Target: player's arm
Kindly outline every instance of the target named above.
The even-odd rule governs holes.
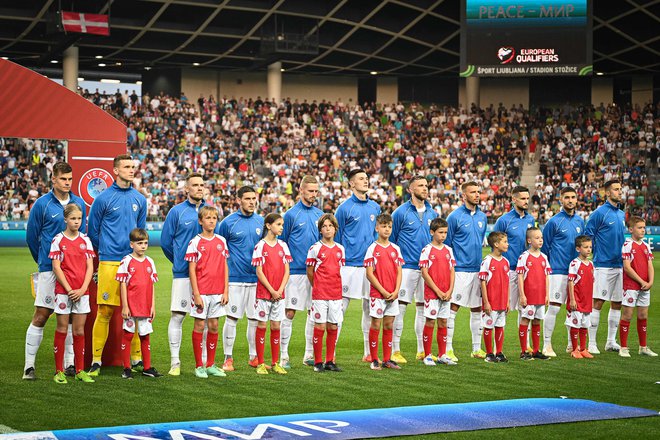
[[[553,235],[550,230],[553,229],[553,224],[548,221],[542,231],[543,244],[541,248],[541,252],[548,256],[550,255],[550,251],[552,244],[552,239]]]
[[[495,232],[505,232],[506,234],[506,225],[504,219],[503,221],[503,217],[500,217],[500,219],[499,217],[494,225],[493,230]]]
[[[74,292],[74,290],[68,282],[62,269],[61,268],[61,261],[58,259],[53,259],[52,264],[53,272],[57,280],[64,288],[69,296],[71,296],[70,294]]]
[[[527,306],[527,299],[524,292],[524,274],[520,273],[517,274],[518,279],[519,299],[520,304],[523,308]]]
[[[175,225],[176,221],[174,213],[171,210],[166,217],[162,230],[161,235],[161,247],[164,254],[168,260],[172,263],[174,263],[173,247],[174,245],[173,240],[176,233],[176,227]]]
[[[262,285],[264,285],[270,294],[272,298],[272,299],[277,300],[277,292],[271,285],[263,271],[263,266],[259,265],[260,266],[256,266],[256,274],[259,281]]]
[[[631,260],[627,259],[623,259],[623,269],[627,276],[633,280],[641,285],[641,290],[649,290],[645,287],[647,283],[636,273],[631,264]],[[652,263],[653,262],[649,261],[650,265],[649,266],[650,270],[652,267]]]
[[[649,259],[648,262],[649,267],[648,268],[649,281],[648,282],[648,289],[645,290],[650,290],[654,282],[654,268],[652,259]]]
[[[346,245],[343,241],[343,237],[345,226],[346,219],[345,210],[341,205],[337,210],[335,214],[336,219],[338,224],[338,230],[335,239],[336,242],[342,245]]]
[[[306,270],[306,274],[311,286],[315,285],[314,284],[314,267],[312,266],[307,266]]]
[[[220,301],[222,305],[226,305],[228,303],[229,297],[229,272],[228,263],[226,259],[225,260],[225,271],[224,288],[224,292],[221,297]]]
[[[483,310],[487,315],[491,315],[492,309],[488,299],[487,290],[487,284],[486,280],[481,280],[481,289],[483,305]]]
[[[75,289],[69,296],[74,301],[78,301],[87,291],[90,283],[92,279],[94,270],[93,263],[93,258],[86,258],[86,268],[84,280],[82,285],[79,289]]]
[[[282,298],[282,295],[285,289],[289,279],[290,275],[290,266],[287,262],[284,266],[284,274],[279,290],[278,288],[279,297]]]
[[[574,311],[577,309],[577,305],[575,297],[574,288],[574,284],[573,280],[569,279],[567,283],[567,287],[569,298],[569,303],[570,311]]]
[[[586,235],[590,237],[594,243],[595,246],[596,242],[596,232],[601,223],[601,218],[600,214],[597,210],[592,212],[587,222],[584,230]]]
[[[391,299],[392,300],[398,299],[398,292],[399,292],[402,280],[402,267],[399,265],[397,265],[397,279],[394,291],[392,292]]]
[[[375,269],[373,266],[366,266],[366,275],[368,280],[373,287],[387,300],[389,300],[392,294],[386,290],[378,280],[374,273]]]
[[[196,261],[189,261],[189,274],[191,286],[193,293],[193,299],[195,306],[199,308],[203,306],[203,302],[199,290],[198,285],[198,281],[196,273],[196,269],[197,263]]]
[[[35,203],[30,211],[27,225],[26,236],[26,242],[33,259],[37,264],[39,257],[39,250],[40,244],[39,235],[42,229],[43,212],[43,208],[40,203]]]
[[[152,285],[152,293],[151,291],[152,299],[152,304],[150,312],[150,317],[152,320],[155,319],[155,313],[156,313],[155,309],[156,305],[155,290],[155,285]]]
[[[444,293],[437,286],[437,285],[429,274],[429,267],[421,267],[421,274],[424,281],[425,285],[431,289],[439,299],[443,299]]]
[[[122,309],[122,318],[127,319],[131,318],[130,309],[128,304],[127,295],[127,283],[125,282],[120,282],[120,290]]]
[[[401,224],[403,215],[401,214],[400,210],[396,209],[392,215],[393,224],[392,227],[392,231],[389,240],[394,243],[398,245],[398,238],[401,228]]]
[[[284,221],[282,233],[279,238],[281,240],[288,244],[293,220],[293,216],[294,215],[290,214],[288,215],[284,215],[283,217]]]
[[[443,300],[445,301],[449,301],[452,297],[453,291],[455,284],[455,271],[453,266],[451,267],[450,268],[450,283],[449,288],[447,291]]]
[[[94,249],[99,250],[99,239],[101,223],[104,210],[104,201],[96,199],[90,208],[90,212],[88,220],[88,235],[93,245]]]
[[[143,195],[142,197],[143,199],[138,212],[137,223],[137,227],[140,228],[144,229],[146,228],[147,206],[146,197],[145,199]]]
[[[447,219],[448,226],[448,230],[446,238],[444,244],[452,248],[453,248],[453,237],[455,233],[455,227],[456,223],[453,216],[449,215]]]

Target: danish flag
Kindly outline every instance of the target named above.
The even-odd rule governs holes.
[[[85,33],[98,35],[109,36],[109,15],[104,15],[62,11],[61,14],[63,30],[66,32]]]

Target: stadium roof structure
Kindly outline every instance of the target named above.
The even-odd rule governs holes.
[[[228,70],[259,70],[272,61],[282,61],[285,71],[313,74],[365,75],[373,72],[395,76],[440,75],[453,76],[458,74],[460,42],[460,0],[107,0],[67,1],[55,0],[21,0],[0,5],[0,55],[32,69],[52,67],[51,60],[61,59],[62,50],[73,44],[79,47],[80,69],[138,74],[151,67],[192,67]],[[595,71],[607,74],[656,73],[660,72],[660,2],[656,0],[618,0],[614,1],[594,1],[593,39]],[[54,15],[62,3],[65,10],[85,9],[76,12],[110,14],[110,37],[51,32]],[[261,41],[265,28],[317,41],[319,50],[312,53],[288,53],[263,57]]]

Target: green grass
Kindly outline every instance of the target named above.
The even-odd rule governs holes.
[[[0,359],[0,391],[5,402],[0,413],[0,423],[21,431],[48,430],[272,415],[522,398],[567,396],[659,410],[660,372],[658,358],[637,357],[637,337],[634,322],[631,327],[630,344],[633,357],[626,360],[613,353],[604,353],[592,360],[572,360],[562,353],[558,359],[523,363],[517,360],[518,342],[513,314],[506,329],[505,350],[511,361],[508,365],[488,364],[468,357],[470,342],[467,310],[459,311],[454,345],[461,364],[454,368],[429,368],[413,361],[416,346],[413,328],[414,309],[408,309],[402,347],[410,362],[400,371],[373,371],[359,361],[362,355],[362,338],[359,330],[360,308],[355,301],[349,308],[338,349],[338,364],[345,369],[343,373],[318,375],[302,365],[304,316],[300,314],[296,317],[290,351],[293,367],[287,376],[258,376],[247,365],[247,347],[244,321],[239,325],[235,354],[237,370],[224,378],[201,380],[194,378],[191,342],[192,319],[185,319],[181,356],[183,364],[182,376],[149,380],[139,377],[132,381],[121,380],[119,367],[105,368],[95,384],[70,383],[64,386],[52,382],[53,361],[52,348],[54,320],[48,323],[37,361],[38,381],[21,381],[25,332],[33,312],[28,275],[35,267],[26,248],[0,248],[0,277],[3,281],[3,305],[0,309],[0,334],[4,335]],[[515,434],[562,438],[579,434],[583,438],[650,436],[660,428],[660,417],[534,427],[489,431],[489,437],[502,438]],[[165,373],[170,365],[167,332],[171,268],[159,248],[149,250],[159,269],[160,281],[157,285],[157,315],[152,341],[153,365]],[[660,349],[660,315],[657,304],[652,304],[649,322],[649,346]],[[555,348],[565,347],[566,332],[559,317],[554,339]],[[604,309],[599,338],[601,344],[605,341],[607,313]],[[455,433],[449,438],[462,438],[475,433]],[[660,269],[660,259],[656,259],[656,270]],[[656,286],[653,295],[660,293]]]

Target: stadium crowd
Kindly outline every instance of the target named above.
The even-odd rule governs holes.
[[[134,184],[148,199],[148,220],[163,220],[170,208],[184,199],[183,180],[190,171],[203,173],[208,184],[207,203],[217,206],[223,216],[235,210],[235,191],[244,184],[256,185],[261,193],[259,212],[283,212],[295,204],[297,183],[304,174],[315,174],[321,182],[320,208],[329,213],[351,194],[343,173],[358,166],[369,172],[373,199],[380,203],[384,212],[392,211],[403,202],[405,183],[413,174],[425,174],[430,182],[429,202],[444,218],[458,206],[460,184],[473,179],[483,184],[481,207],[491,223],[510,209],[510,191],[519,181],[524,160],[539,160],[540,168],[532,195],[532,212],[542,224],[559,210],[559,190],[570,183],[579,190],[578,214],[585,217],[600,204],[599,185],[616,175],[622,178],[627,211],[643,217],[650,224],[660,224],[660,198],[653,182],[649,182],[650,166],[660,167],[660,108],[626,109],[611,105],[525,110],[521,106],[508,109],[502,105],[470,110],[414,104],[369,104],[359,106],[342,102],[285,100],[278,106],[263,100],[203,97],[194,102],[183,94],[178,98],[120,93],[105,95],[84,90],[82,95],[126,124],[128,149],[140,166]],[[53,163],[64,158],[65,144],[61,141],[3,139],[0,152],[0,220],[26,220],[32,203],[48,189]]]

